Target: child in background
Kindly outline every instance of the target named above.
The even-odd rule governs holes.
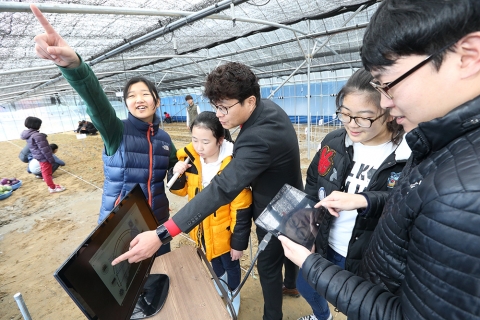
[[[250,206],[252,202],[251,189],[244,189],[232,202],[223,206],[203,220],[201,224],[194,228],[189,234],[199,247],[203,244],[206,252],[206,257],[210,261],[217,276],[228,284],[228,290],[233,291],[240,285],[241,273],[239,259],[247,247],[250,233],[252,215]],[[188,195],[189,200],[204,189],[216,175],[220,175],[223,169],[232,160],[233,143],[227,140],[225,136],[229,136],[228,130],[224,129],[214,112],[206,111],[201,113],[196,117],[191,126],[192,142],[182,149],[178,150],[177,155],[179,160],[170,174],[177,173],[184,174],[172,185],[170,192],[180,196]],[[240,295],[238,294],[233,301],[234,308],[237,314],[240,306]],[[186,164],[182,161],[189,157],[191,164]]]
[[[164,113],[164,121],[167,123],[171,123],[172,121],[172,119],[169,113],[165,112]]]
[[[333,214],[320,227],[315,243],[315,251],[339,266],[354,273],[358,270],[362,257],[380,217],[389,192],[394,186],[411,152],[403,137],[403,129],[388,112],[380,108],[380,93],[369,84],[373,79],[372,75],[364,69],[359,69],[349,79],[336,97],[337,117],[344,124],[344,128],[333,131],[325,137],[307,172],[305,192],[318,199],[328,195],[321,203]],[[303,320],[331,320],[332,316],[329,310],[327,301],[308,284],[300,272],[297,278],[297,288],[313,309],[313,314],[299,318]],[[325,189],[325,194],[318,196],[321,187]],[[362,208],[367,210],[356,210]]]
[[[28,146],[34,159],[38,160],[40,164],[42,177],[48,186],[49,193],[55,193],[64,191],[65,187],[54,183],[52,176],[52,166],[55,162],[52,150],[47,140],[47,135],[39,132],[42,123],[41,119],[34,117],[26,117],[24,125],[29,129],[23,131],[20,139],[27,140]]]
[[[40,57],[51,61],[57,65],[65,78],[85,102],[87,107],[86,111],[95,127],[100,132],[104,145],[102,158],[104,163],[104,171],[105,177],[103,190],[102,201],[98,223],[102,223],[119,201],[138,183],[141,187],[154,214],[160,224],[166,222],[169,217],[169,203],[165,193],[164,180],[168,169],[174,166],[177,161],[175,147],[167,133],[159,128],[160,118],[156,115],[156,111],[160,104],[160,98],[154,83],[143,77],[133,77],[125,85],[123,89],[123,96],[128,112],[127,120],[120,120],[92,70],[62,38],[53,28],[45,18],[39,9],[32,4],[30,8],[44,28],[46,33],[35,36],[36,48],[36,54]],[[170,244],[166,244],[157,251],[157,256],[170,251]]]
[[[32,157],[30,152],[29,156],[27,157],[31,158],[28,164],[28,172],[34,174],[35,178],[42,179],[41,169],[40,164],[37,160]],[[58,158],[55,154],[58,150],[58,145],[56,144],[50,144],[55,162],[52,166],[52,175],[57,170],[59,166],[65,166],[65,162]]]

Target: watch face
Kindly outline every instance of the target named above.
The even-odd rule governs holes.
[[[159,238],[162,244],[164,244],[169,242],[173,239],[172,238],[169,232],[166,227],[162,224],[156,230],[157,235]]]

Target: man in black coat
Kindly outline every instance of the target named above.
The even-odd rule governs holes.
[[[211,102],[223,127],[229,129],[241,126],[241,130],[235,142],[232,160],[220,175],[216,176],[207,187],[169,220],[155,231],[145,232],[132,241],[133,245],[130,251],[116,259],[114,263],[127,259],[131,262],[136,262],[144,259],[155,252],[151,250],[169,241],[174,236],[181,232],[189,232],[206,217],[223,205],[230,203],[245,187],[251,186],[253,197],[253,216],[255,220],[285,183],[303,191],[303,185],[301,176],[299,148],[296,133],[287,114],[277,105],[269,100],[261,100],[258,79],[247,66],[237,63],[228,63],[217,68],[208,75],[205,87],[205,94]],[[257,264],[264,297],[264,319],[277,320],[282,319],[282,269],[284,258],[282,247],[277,238],[272,238],[265,250],[260,254]],[[256,228],[259,243],[266,234],[264,230]],[[295,286],[294,279],[290,287]]]
[[[286,255],[302,268],[302,274],[312,287],[351,319],[480,319],[480,87],[480,0],[460,0],[454,1],[386,0],[380,4],[365,33],[362,54],[363,65],[375,76],[372,84],[382,95],[381,105],[408,131],[406,138],[412,153],[387,203],[364,256],[359,277],[334,265],[317,254],[313,254],[283,237],[281,239]],[[330,206],[328,197],[319,204]]]

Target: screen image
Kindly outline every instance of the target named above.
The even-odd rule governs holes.
[[[262,228],[276,236],[284,235],[295,242],[302,245],[310,250],[313,246],[321,224],[325,216],[329,215],[328,210],[323,207],[318,208],[314,208],[316,202],[301,191],[289,185],[285,184],[260,215],[255,221],[256,225]]]
[[[130,264],[126,260],[115,266],[110,265],[112,260],[120,255],[129,250],[129,243],[140,233],[149,229],[141,214],[137,204],[134,204],[120,222],[112,233],[108,237],[89,261],[90,264],[120,306],[122,305],[125,295],[129,288],[134,278],[140,267],[141,263]]]

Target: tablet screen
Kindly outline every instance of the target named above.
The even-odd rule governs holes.
[[[112,260],[129,249],[129,243],[137,234],[149,230],[154,230],[158,224],[146,200],[141,188],[137,185],[122,200],[112,211],[108,217],[99,225],[95,229],[55,273],[55,277],[70,296],[89,319],[129,319],[134,307],[143,288],[143,284],[149,274],[151,266],[155,257],[143,261],[139,263],[131,264],[125,261],[115,266],[111,266]]]
[[[108,237],[89,261],[90,264],[108,289],[120,306],[125,298],[125,294],[129,289],[138,271],[140,264],[131,264],[125,261],[115,266],[111,266],[111,261],[115,258],[128,250],[130,242],[141,232],[148,230],[145,220],[143,219],[137,204],[133,205],[119,223],[115,229]]]

